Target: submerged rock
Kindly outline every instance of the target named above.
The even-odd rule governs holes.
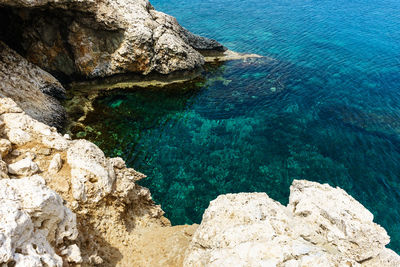
[[[0,99],[0,138],[5,156],[0,162],[0,263],[18,266],[62,266],[78,264],[89,266],[100,264],[107,266],[324,266],[400,266],[400,256],[386,247],[390,240],[385,230],[373,222],[373,215],[354,199],[341,189],[306,181],[293,181],[289,204],[284,206],[268,197],[266,193],[246,193],[222,195],[212,202],[204,214],[201,225],[171,227],[161,208],[153,202],[149,190],[136,184],[146,176],[127,167],[122,158],[107,158],[97,146],[85,140],[68,140],[53,128],[33,119],[25,113],[11,99]],[[16,139],[12,134],[18,130],[32,137],[21,144],[11,141]],[[7,172],[29,177],[8,177]],[[32,175],[37,166],[41,171],[40,176]]]
[[[268,197],[265,193],[243,193],[222,195],[212,202],[204,214],[202,222],[195,234],[187,251],[184,264],[186,266],[325,266],[400,266],[400,256],[385,247],[390,241],[386,231],[381,227],[373,222],[373,215],[358,202],[341,189],[303,180],[299,181],[295,180],[292,184],[288,207],[286,207]]]

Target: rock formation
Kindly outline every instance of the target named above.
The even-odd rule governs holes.
[[[330,266],[400,266],[400,256],[385,247],[389,242],[389,237],[384,229],[373,222],[373,215],[358,202],[341,189],[303,180],[299,181],[295,180],[290,189],[289,203],[286,207],[268,197],[265,193],[246,193],[222,195],[212,202],[204,214],[202,222],[194,235],[186,254],[184,266],[319,266],[323,267]]]
[[[107,158],[97,146],[85,140],[72,140],[67,136],[61,136],[55,129],[33,119],[25,113],[10,98],[0,98],[0,263],[18,266],[242,266],[372,266],[377,267],[400,266],[400,256],[386,247],[390,240],[385,230],[373,222],[373,215],[358,202],[341,189],[306,181],[294,181],[290,189],[289,203],[286,207],[271,199],[264,193],[246,193],[222,195],[212,202],[204,214],[201,225],[171,227],[162,210],[152,200],[149,190],[140,186],[136,182],[146,176],[127,167],[121,158]]]
[[[0,32],[0,37],[15,48],[31,62],[52,73],[61,74],[68,76],[75,75],[86,77],[102,77],[120,73],[132,72],[146,74],[153,71],[164,74],[176,71],[194,69],[204,64],[204,59],[200,51],[226,51],[224,47],[216,41],[195,35],[180,26],[174,18],[161,12],[156,11],[147,0],[44,0],[22,0],[18,1],[10,0],[0,0],[2,22],[3,28]]]
[[[0,263],[17,264],[14,266],[62,266],[68,262],[70,264],[79,263],[85,266],[101,265],[106,266],[128,266],[133,263],[138,266],[158,265],[162,262],[180,266],[183,260],[182,247],[187,248],[191,234],[196,226],[169,227],[170,223],[163,215],[161,208],[153,203],[149,190],[140,186],[135,182],[146,176],[125,166],[125,162],[120,158],[107,158],[97,146],[85,140],[69,140],[68,136],[61,136],[55,129],[35,120],[22,111],[10,98],[0,98],[0,149],[1,153],[0,168],[0,231]],[[162,239],[152,244],[146,238],[155,235]],[[172,243],[176,245],[174,250],[166,250]],[[149,258],[146,251],[155,256]]]
[[[65,90],[61,84],[51,75],[38,67],[30,63],[25,59],[2,42],[0,40],[0,97],[10,97],[28,114],[34,118],[43,122],[49,125],[61,128],[64,122],[66,114],[63,108],[54,96],[61,98],[65,95]]]

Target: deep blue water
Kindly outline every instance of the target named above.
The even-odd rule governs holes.
[[[161,204],[168,218],[175,224],[200,222],[202,214],[210,201],[223,192],[262,191],[284,204],[288,202],[289,187],[293,179],[306,179],[330,184],[344,189],[374,213],[376,222],[385,227],[392,239],[391,247],[400,253],[400,0],[371,1],[312,0],[152,0],[155,8],[175,16],[181,24],[193,32],[213,38],[235,51],[257,53],[270,58],[229,62],[221,66],[208,67],[204,74],[204,78],[179,88],[161,90],[116,90],[98,99],[94,115],[89,117],[86,135],[105,149],[110,156],[120,155],[133,167],[149,176],[142,184],[150,188],[156,202]]]

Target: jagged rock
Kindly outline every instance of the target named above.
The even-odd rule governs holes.
[[[290,189],[289,203],[288,207],[293,213],[300,225],[306,225],[307,227],[298,229],[305,238],[312,240],[319,240],[321,246],[337,250],[339,253],[357,261],[362,261],[369,258],[376,257],[385,246],[390,242],[390,238],[382,227],[373,222],[373,215],[362,205],[340,188],[333,188],[326,184],[322,185],[314,182],[302,181],[295,180]]]
[[[246,193],[222,195],[210,203],[209,207],[204,213],[202,222],[194,236],[185,256],[184,266],[358,266],[362,265],[367,266],[397,266],[399,256],[384,247],[390,241],[385,230],[373,222],[373,215],[359,203],[341,189],[306,181],[295,181],[291,187],[290,203],[286,207],[271,199],[265,193]],[[366,265],[367,263],[376,265]]]
[[[89,258],[89,262],[94,265],[99,265],[103,263],[104,262],[102,258],[100,256],[96,255],[91,255]]]
[[[55,154],[50,162],[48,170],[50,174],[56,174],[62,167],[62,161],[61,156],[58,152],[57,154]]]
[[[0,41],[0,97],[3,97],[0,114],[9,113],[17,113],[22,111],[21,108],[32,117],[47,124],[54,126],[61,127],[65,119],[66,112],[56,99],[46,94],[47,88],[56,88],[60,98],[66,91],[59,82],[52,76],[38,67],[30,63],[10,48]],[[10,97],[22,108],[18,107],[11,102],[5,104],[4,101],[9,101],[6,97]]]
[[[30,134],[25,131],[22,130],[17,128],[12,128],[7,132],[7,136],[10,141],[14,144],[21,145],[23,145],[27,143],[32,140],[32,138]]]
[[[362,264],[363,267],[379,267],[400,266],[400,256],[390,249],[386,248],[380,252],[378,256],[365,261]]]
[[[75,199],[84,202],[88,199],[93,202],[97,202],[110,193],[111,193],[112,187],[115,180],[115,173],[111,162],[106,158],[104,154],[97,146],[90,142],[85,140],[78,140],[73,142],[67,151],[67,161],[71,168],[71,180],[73,195]]]
[[[126,168],[126,165],[123,159],[119,157],[115,157],[117,158],[111,158],[110,161],[113,167],[119,169]]]
[[[45,186],[44,181],[41,177],[36,176],[28,178],[0,180],[0,245],[0,263],[9,263],[14,262],[16,266],[52,266],[64,266],[61,257],[57,254],[51,244],[59,245],[63,243],[65,239],[76,240],[78,232],[76,226],[76,217],[70,210],[63,205],[63,201],[56,193]]]
[[[82,259],[81,254],[79,247],[75,244],[69,246],[68,247],[61,251],[61,254],[65,256],[68,262],[75,263],[82,263]]]
[[[12,146],[10,141],[6,139],[0,139],[0,154],[1,158],[5,158],[12,150]]]
[[[0,160],[0,179],[5,179],[9,178],[8,173],[8,167],[6,163],[4,161]]]
[[[14,144],[23,145],[34,140],[41,143],[48,148],[53,148],[60,151],[65,151],[68,147],[69,141],[57,132],[56,128],[47,125],[43,123],[37,121],[28,115],[24,113],[6,113],[0,116],[5,125],[4,127],[4,131],[8,139]]]
[[[1,98],[0,99],[0,115],[7,113],[22,113],[23,111],[11,98],[3,97]]]
[[[14,23],[5,27],[3,35],[7,37],[9,31],[22,31],[22,49],[29,60],[48,71],[70,75],[77,74],[89,77],[102,77],[124,72],[137,72],[146,74],[154,71],[165,74],[180,70],[187,70],[196,68],[204,64],[204,58],[197,50],[213,50],[222,51],[227,50],[220,44],[214,40],[195,35],[180,26],[175,18],[154,10],[148,0],[113,0],[95,1],[91,0],[69,1],[50,0],[18,1],[0,0],[0,4],[10,8],[3,11],[4,21],[13,21]],[[24,10],[22,17],[16,10]],[[20,20],[23,24],[17,25]]]
[[[8,165],[8,172],[11,174],[22,176],[30,176],[39,172],[39,166],[34,162],[33,162],[31,158],[27,157],[14,163]]]

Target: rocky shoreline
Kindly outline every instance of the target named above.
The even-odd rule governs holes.
[[[70,140],[69,136],[61,136],[56,129],[31,118],[9,98],[0,98],[0,143],[1,158],[0,203],[0,262],[17,266],[225,266],[233,265],[238,266],[400,266],[400,256],[385,246],[391,241],[385,230],[373,222],[373,215],[358,202],[341,189],[306,181],[294,181],[291,187],[289,203],[286,207],[271,199],[264,193],[244,193],[223,195],[211,202],[200,225],[171,226],[160,207],[153,202],[149,190],[136,184],[146,176],[127,167],[121,158],[107,158],[97,146],[85,140]]]
[[[400,266],[400,256],[385,246],[391,241],[385,230],[373,222],[373,215],[358,202],[341,189],[302,180],[293,182],[288,206],[284,206],[268,197],[265,193],[244,193],[223,195],[211,202],[200,225],[188,225],[172,226],[159,205],[152,200],[150,191],[136,183],[146,175],[127,167],[122,158],[109,158],[94,144],[85,140],[72,140],[69,135],[61,135],[58,131],[64,127],[66,112],[60,103],[68,93],[60,81],[110,77],[103,88],[94,80],[79,84],[82,95],[70,108],[85,113],[98,90],[128,87],[165,86],[197,78],[197,72],[207,62],[220,62],[260,56],[238,54],[227,49],[216,41],[195,35],[180,26],[174,18],[155,10],[147,0],[0,0],[0,116],[0,264],[7,266],[288,266]],[[129,75],[128,81],[121,79],[122,75]]]

